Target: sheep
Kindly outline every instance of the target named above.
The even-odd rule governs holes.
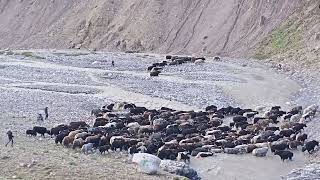
[[[81,130],[74,130],[76,131],[71,131],[68,136],[69,136],[69,137],[74,139],[77,134],[81,132]]]
[[[38,133],[33,130],[26,130],[26,135],[34,136],[38,135],[36,134]]]
[[[233,122],[237,123],[242,122],[246,122],[247,120],[247,118],[243,116],[236,116],[234,117],[233,118]]]
[[[250,141],[253,145],[254,144],[258,142],[258,140],[262,139],[261,138],[261,135],[257,135],[253,137]]]
[[[81,149],[81,150],[84,154],[88,154],[90,152],[94,153],[93,152],[93,143],[87,143],[89,144],[84,144]]]
[[[280,129],[283,129],[281,130],[286,129],[291,129],[289,128],[293,127],[294,123],[292,122],[286,122],[280,125]]]
[[[58,144],[58,143],[62,144],[62,142],[64,138],[64,137],[68,136],[69,132],[67,131],[63,131],[61,132],[57,135],[55,139],[55,143]]]
[[[105,146],[100,146],[99,148],[99,152],[102,154],[106,152],[108,152],[108,151],[111,147],[108,145],[103,145]]]
[[[266,155],[268,151],[268,147],[265,147],[261,148],[257,148],[252,151],[252,155],[254,156],[261,157],[267,156]]]
[[[314,104],[309,106],[303,110],[303,115],[310,114],[315,114],[317,111],[319,107],[319,106]]]
[[[70,125],[70,129],[75,130],[81,127],[89,127],[88,123],[87,125],[86,122],[82,121],[78,121],[80,122],[70,122],[69,127]]]
[[[287,112],[293,115],[298,114],[302,114],[302,106],[298,106],[293,108],[292,107],[291,111]]]
[[[65,136],[62,141],[62,145],[66,147],[69,147],[70,144],[73,143],[74,138],[68,137],[70,136]]]
[[[51,128],[50,132],[51,138],[52,136],[53,135],[57,136],[61,131],[62,131],[70,129],[69,128],[69,126],[64,124],[60,124],[62,125],[59,125],[55,127]]]
[[[296,114],[290,117],[290,122],[295,122],[295,123],[299,122],[301,117],[303,117],[299,114]]]
[[[201,64],[205,62],[204,60],[200,59],[196,60],[193,62],[196,64]]]
[[[88,136],[85,140],[85,144],[90,143],[94,144],[94,147],[100,146],[99,145],[101,137],[101,135],[95,135],[93,136]]]
[[[253,118],[256,114],[257,116],[258,112],[247,112],[243,114],[243,116],[249,118]]]
[[[267,128],[266,126],[264,130],[266,131],[270,130],[271,131],[278,131],[281,129],[278,127],[274,127],[270,126],[272,127],[268,126]]]
[[[115,150],[120,149],[121,152],[123,148],[123,147],[125,144],[125,139],[121,136],[114,136],[110,138],[110,144],[113,151],[117,151]]]
[[[285,130],[281,130],[279,134],[282,136],[289,137],[296,132],[293,131],[295,130],[289,129],[283,129]]]
[[[44,127],[35,126],[34,128],[33,126],[33,131],[39,134],[44,137],[45,137],[45,133],[49,134],[50,136],[50,131],[49,131]]]
[[[86,136],[87,138],[90,134],[86,132],[81,132],[77,134],[73,137],[76,139],[79,139],[80,138],[84,140],[86,139]]]
[[[191,156],[197,156],[198,153],[203,152],[209,152],[208,148],[198,147],[194,149],[193,149],[191,153]]]
[[[257,106],[255,109],[255,111],[259,112],[263,112],[266,108],[266,106]]]
[[[319,146],[319,142],[315,140],[313,140],[308,142],[303,146],[302,150],[303,152],[307,150],[309,153],[310,155],[313,151],[314,152],[316,146]]]
[[[268,147],[268,143],[255,143],[254,145],[258,148]]]
[[[93,109],[92,111],[91,109],[91,114],[89,115],[93,116],[93,114],[96,118],[97,117],[104,112],[100,109]]]
[[[259,147],[257,147],[257,146],[253,144],[249,144],[246,149],[247,154],[248,153],[252,153],[253,150]]]
[[[185,162],[190,162],[190,158],[187,152],[179,152],[177,156],[177,161],[179,161],[183,160]]]
[[[72,147],[72,149],[79,148],[81,148],[84,144],[84,140],[80,138],[79,139],[75,139],[73,142]]]
[[[143,146],[140,146],[137,148],[139,152],[139,153],[143,153],[147,152],[147,150],[146,146],[142,145]]]
[[[205,111],[207,111],[216,112],[217,110],[217,106],[213,105],[209,105],[211,106],[207,106],[205,109]]]
[[[224,152],[228,154],[239,154],[240,153],[240,149],[234,148],[224,148]]]
[[[295,133],[299,132],[305,128],[303,127],[307,127],[307,125],[303,123],[295,123],[292,128],[294,131],[295,132],[297,132]]]
[[[297,149],[298,146],[302,145],[302,142],[297,140],[293,140],[295,141],[290,141],[289,144],[289,148],[292,149]]]
[[[218,56],[215,56],[214,59],[214,61],[220,61],[222,59]]]
[[[270,148],[272,153],[273,151],[273,153],[280,150],[284,150],[289,148],[289,145],[285,143],[270,143]]]
[[[292,160],[293,154],[291,151],[286,150],[282,150],[280,151],[275,151],[274,155],[275,153],[275,155],[279,155],[282,161],[286,160],[287,159]]]
[[[199,152],[196,157],[197,158],[204,157],[208,157],[213,156],[213,153],[211,152]]]
[[[241,144],[243,145],[238,145],[235,147],[233,148],[238,149],[239,149],[239,154],[243,154],[247,152],[248,145],[246,144]]]
[[[307,134],[300,134],[296,136],[296,140],[301,142],[305,142],[305,141],[307,138],[308,137]]]
[[[160,76],[158,75],[162,72],[160,71],[151,71],[150,74],[151,77],[158,76]]]

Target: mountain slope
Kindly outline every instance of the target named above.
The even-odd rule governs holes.
[[[82,48],[101,49],[111,51],[144,51],[162,53],[185,53],[218,54],[233,56],[245,56],[249,50],[256,46],[300,7],[306,1],[298,0],[227,0],[223,1],[213,0],[110,0],[70,0],[66,1],[62,0],[0,0],[0,48],[10,48]]]

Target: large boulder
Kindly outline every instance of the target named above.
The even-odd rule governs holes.
[[[137,153],[133,155],[132,162],[137,164],[139,168],[138,170],[143,173],[150,174],[155,174],[159,171],[159,167],[161,162],[161,159],[156,156],[146,153]]]
[[[183,176],[188,178],[192,180],[199,180],[202,178],[200,178],[195,170],[189,167],[185,162],[181,162],[170,160],[162,160],[160,166],[161,169],[167,172],[181,176]]]

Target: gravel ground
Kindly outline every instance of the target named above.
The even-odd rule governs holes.
[[[17,144],[13,149],[1,147],[0,166],[7,167],[0,171],[0,177],[6,178],[39,179],[61,179],[64,173],[68,174],[66,178],[73,179],[77,176],[86,179],[149,179],[154,178],[137,173],[133,165],[127,163],[125,158],[112,154],[102,158],[98,155],[86,156],[55,145],[51,139],[29,138],[25,137],[24,132],[35,124],[36,114],[48,105],[50,117],[44,126],[51,127],[60,123],[82,120],[92,123],[93,119],[90,115],[90,110],[115,101],[128,101],[151,108],[158,108],[165,106],[177,109],[188,110],[192,109],[199,110],[208,105],[214,104],[220,107],[229,105],[253,108],[258,105],[280,105],[287,108],[304,100],[303,106],[314,102],[313,98],[308,99],[309,93],[302,82],[297,83],[288,77],[296,78],[290,74],[281,75],[268,67],[272,64],[264,65],[260,62],[223,58],[223,62],[214,62],[210,59],[205,63],[200,65],[188,64],[166,67],[164,71],[159,77],[150,78],[145,69],[154,62],[158,62],[163,60],[160,55],[102,53],[98,52],[56,51],[34,50],[28,57],[21,55],[21,51],[17,51],[12,55],[0,55],[0,102],[1,124],[0,131],[3,135],[8,129],[12,129],[17,137]],[[25,168],[22,163],[29,163],[33,160],[37,161],[34,166]],[[259,162],[247,167],[252,169],[263,170],[263,166],[256,167]],[[172,178],[165,174],[155,177],[161,179]],[[111,67],[111,60],[115,60],[115,67]],[[0,143],[3,144],[6,139],[2,138]],[[112,176],[106,175],[106,172],[111,172]],[[289,172],[281,171],[281,174]]]

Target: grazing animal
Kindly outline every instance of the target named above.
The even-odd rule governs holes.
[[[93,153],[93,145],[95,144],[91,143],[87,143],[89,144],[84,144],[81,149],[81,150],[84,154],[88,154],[89,152]]]
[[[284,150],[289,148],[289,145],[284,143],[276,144],[272,144],[271,142],[270,148],[272,153],[273,151],[273,153],[280,150]]]
[[[303,127],[307,127],[306,124],[301,123],[298,123],[294,124],[292,128],[295,132],[299,132],[305,128]]]
[[[26,130],[26,135],[35,136],[38,134],[33,130]]]
[[[68,136],[69,132],[67,131],[63,131],[57,135],[55,139],[55,143],[58,144],[58,143],[62,144],[62,142],[64,138],[64,137]]]
[[[179,161],[183,160],[185,162],[190,162],[190,157],[187,152],[179,152],[177,157],[177,161]]]
[[[158,75],[162,72],[160,71],[151,71],[150,74],[151,77],[158,76],[160,76]]]
[[[80,138],[81,139],[75,139],[73,142],[72,148],[74,149],[77,148],[82,148],[82,147],[84,144],[84,140]]]
[[[297,140],[293,140],[295,141],[290,141],[289,144],[289,148],[292,149],[297,149],[298,146],[302,145],[302,142]]]
[[[308,137],[307,134],[300,134],[296,136],[296,140],[301,142],[305,142],[305,141],[307,138]]]
[[[303,152],[307,150],[309,153],[310,155],[313,151],[314,152],[316,146],[319,146],[319,142],[315,140],[313,140],[308,142],[303,146],[302,150]]]
[[[268,151],[268,147],[264,147],[260,148],[257,148],[252,151],[252,155],[259,157],[263,157],[266,156],[266,155]]]
[[[62,141],[62,145],[66,147],[69,147],[71,143],[72,145],[74,138],[68,137],[70,136],[65,136]]]
[[[291,151],[285,150],[281,150],[279,151],[275,151],[274,155],[275,153],[275,155],[279,155],[282,161],[286,160],[287,159],[292,160],[293,154]]]
[[[50,132],[51,138],[53,134],[54,135],[56,136],[61,132],[65,130],[68,130],[69,128],[69,126],[62,124],[60,125],[59,125],[55,127],[51,128]]]
[[[296,132],[293,131],[295,130],[289,129],[283,129],[285,130],[281,130],[280,133],[281,136],[289,137]]]
[[[50,131],[47,130],[47,128],[38,126],[34,126],[36,127],[33,127],[33,131],[34,131],[44,137],[45,137],[45,133],[49,134],[50,136]]]
[[[204,157],[208,157],[213,156],[213,153],[211,152],[201,152],[197,154],[196,158],[198,158],[202,157],[203,158]]]
[[[105,146],[100,146],[99,148],[99,152],[102,154],[106,152],[108,152],[108,151],[111,147],[108,145],[103,145]]]

